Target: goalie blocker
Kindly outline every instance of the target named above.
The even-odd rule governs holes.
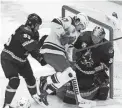
[[[81,96],[86,99],[94,100],[95,99],[106,100],[108,96],[109,86],[108,88],[109,81],[109,77],[106,72],[109,68],[112,63],[113,58],[114,54],[114,51],[111,43],[108,43],[94,48],[81,51],[77,51],[77,49],[82,49],[86,47],[87,47],[104,42],[108,42],[107,41],[105,38],[105,32],[103,28],[101,27],[96,27],[92,30],[94,31],[87,31],[83,33],[83,36],[79,36],[77,40],[74,45],[75,49],[74,48],[73,55],[74,61],[77,61],[74,67],[75,67],[74,69],[76,73],[77,78]],[[63,99],[64,102],[71,104],[75,104],[75,98],[74,93],[71,82],[69,83],[57,90],[57,93],[56,93],[59,98]]]

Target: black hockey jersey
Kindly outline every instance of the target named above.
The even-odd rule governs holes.
[[[7,57],[7,59],[14,60],[12,61],[22,62],[20,63],[26,62],[27,57],[29,53],[36,49],[39,42],[39,35],[38,31],[36,32],[31,31],[31,29],[28,29],[30,28],[23,26],[25,25],[21,25],[15,32],[15,34],[12,34],[10,39],[9,39],[8,43],[7,43],[3,46],[5,47],[3,51],[4,52],[6,53]]]
[[[106,43],[108,44],[101,45],[97,47],[91,48],[93,49],[88,49],[80,52],[76,52],[76,54],[74,54],[75,56],[76,61],[80,59],[82,59],[76,64],[76,68],[83,72],[83,73],[88,74],[94,74],[95,72],[94,68],[100,65],[100,63],[104,63],[108,69],[111,64],[112,64],[114,53],[113,47],[111,43]],[[79,36],[77,40],[74,45],[74,47],[78,49],[82,49],[89,46],[94,45],[94,44],[91,37],[92,33],[92,31],[87,31],[85,32],[84,32],[83,36]],[[103,39],[103,42],[105,42],[109,40]]]

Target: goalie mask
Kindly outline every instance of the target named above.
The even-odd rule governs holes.
[[[91,37],[94,44],[96,44],[102,42],[102,41],[105,37],[105,33],[106,35],[104,28],[99,26],[97,26],[93,29],[92,36]]]

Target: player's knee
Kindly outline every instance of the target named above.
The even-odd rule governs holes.
[[[9,84],[7,85],[13,89],[17,89],[20,83],[20,81],[19,77],[13,77],[9,79]]]

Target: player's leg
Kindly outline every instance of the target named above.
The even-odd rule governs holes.
[[[11,103],[13,99],[15,94],[20,82],[20,80],[18,76],[18,72],[17,74],[18,71],[16,66],[17,65],[13,63],[5,58],[5,54],[3,52],[1,55],[1,63],[4,73],[7,79],[8,77],[9,80],[8,85],[6,87],[5,94],[5,98],[3,108],[8,107],[9,108]]]
[[[97,99],[102,100],[106,100],[108,96],[109,90],[109,85],[108,87],[109,81],[109,77],[106,72],[107,71],[102,70],[104,71],[102,71],[95,75],[94,82],[95,84],[100,86],[100,87],[96,96]]]
[[[51,93],[55,91],[67,82],[73,78],[69,77],[69,73],[75,74],[75,73],[70,66],[69,62],[68,62],[64,56],[60,55],[52,54],[46,54],[48,53],[44,54],[44,58],[47,64],[51,65],[51,66],[58,72],[50,76],[45,77],[47,78],[42,78],[41,76],[40,81],[41,85],[40,83],[40,88],[41,94],[45,88],[46,93],[43,94],[47,94],[46,95]],[[45,104],[49,105],[48,104],[48,102],[47,104],[45,100]]]
[[[24,66],[21,67],[21,70],[20,75],[24,77],[22,78],[24,78],[29,92],[32,97],[36,102],[40,104],[39,96],[37,94],[36,81],[35,77],[34,77],[32,69],[29,62],[27,61]]]
[[[78,99],[78,104],[84,106],[95,106],[96,103],[83,99],[80,95],[79,89],[76,78],[76,75],[72,68],[70,67],[70,63],[68,62],[64,56],[53,54],[44,54],[44,58],[47,64],[51,65],[57,72],[57,73],[51,76],[48,76],[45,81],[45,78],[40,81],[41,82],[41,86],[40,90],[42,94],[40,95],[42,100],[45,104],[46,105],[48,105],[47,99],[47,95],[54,91],[55,91],[61,87],[66,83],[71,80],[74,80],[75,85],[74,83],[73,87],[74,86],[73,88],[75,92],[75,96],[77,96],[76,99]],[[42,92],[41,90],[42,88]]]

